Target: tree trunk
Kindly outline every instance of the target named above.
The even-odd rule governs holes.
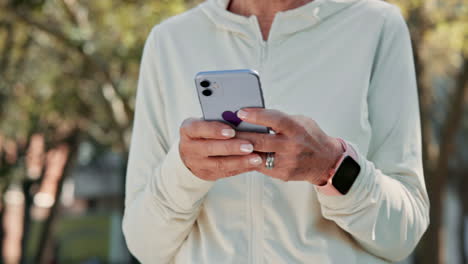
[[[443,192],[447,183],[449,167],[449,162],[450,158],[455,151],[455,139],[463,117],[464,111],[464,104],[466,95],[468,92],[468,57],[465,57],[462,66],[456,79],[456,88],[452,98],[449,111],[447,113],[447,117],[442,128],[440,150],[440,152],[434,177],[435,179],[434,186],[440,186],[439,190],[443,190],[437,194],[439,195],[433,197],[433,200],[436,201],[435,205],[438,212],[433,212],[430,220],[436,220],[440,231],[441,213],[441,207],[443,200]],[[438,235],[437,244],[440,254],[438,254],[439,263],[444,263],[445,258],[444,253],[441,247],[444,245],[442,236],[438,230]]]
[[[30,231],[29,232],[31,225],[31,210],[30,210],[33,204],[33,197],[30,191],[31,191],[31,187],[33,183],[33,181],[26,179],[23,183],[22,187],[25,199],[24,202],[23,226],[23,236],[21,242],[21,249],[22,247],[20,263],[22,264],[26,264],[27,263],[27,259],[26,258],[28,246]]]
[[[428,251],[432,252],[435,263],[445,263],[446,257],[443,250],[443,237],[441,232],[442,210],[443,197],[445,188],[447,183],[449,160],[455,149],[455,140],[457,132],[461,124],[463,113],[464,99],[468,90],[467,80],[468,82],[468,58],[465,58],[462,66],[456,80],[456,88],[449,105],[450,109],[447,113],[447,117],[442,128],[440,150],[435,172],[432,178],[433,182],[429,184],[431,192],[431,226],[429,229],[430,250],[431,249],[436,251]]]
[[[462,264],[468,264],[468,259],[465,250],[468,245],[467,243],[466,234],[467,231],[466,226],[466,219],[468,216],[468,193],[466,190],[466,186],[468,186],[468,168],[461,169],[460,178],[460,182],[458,185],[458,194],[460,198],[461,210],[459,222],[459,249],[460,259]]]
[[[410,15],[409,22],[414,25],[415,30],[412,30],[412,43],[418,92],[421,124],[422,144],[422,149],[423,169],[428,193],[431,198],[433,194],[438,195],[439,191],[438,187],[431,184],[433,177],[432,168],[433,158],[430,154],[430,146],[432,142],[431,109],[432,105],[432,88],[429,84],[425,74],[426,71],[419,52],[422,50],[423,39],[426,32],[426,28],[421,26],[421,15],[419,10],[414,10]],[[436,237],[438,237],[437,233],[434,233],[434,226],[439,226],[431,220],[431,222],[429,227],[415,251],[415,255],[414,262],[417,264],[428,264],[433,263],[434,258],[427,253],[432,251],[434,255],[438,250],[437,246],[434,241]],[[431,214],[440,207],[434,205],[431,200]]]
[[[439,155],[435,164],[435,169],[428,165],[433,163],[431,157],[430,149],[426,149],[432,144],[428,138],[431,132],[429,121],[423,121],[430,118],[429,113],[425,112],[422,121],[426,142],[423,143],[426,150],[426,164],[425,168],[426,182],[431,204],[430,209],[430,225],[416,254],[416,263],[429,264],[433,263],[436,264],[445,263],[446,256],[443,247],[443,234],[441,233],[442,219],[442,206],[445,188],[446,188],[448,175],[448,166],[449,160],[455,150],[454,141],[462,120],[464,104],[464,99],[468,89],[467,83],[468,77],[468,58],[465,58],[456,79],[455,89],[454,93],[449,101],[449,108],[447,112],[447,116],[441,128],[441,135],[439,149]],[[418,85],[420,85],[421,92],[429,92],[429,87],[425,86],[425,80],[420,79]],[[421,101],[421,109],[427,111],[425,103],[428,102]],[[419,60],[419,67],[422,66]],[[424,100],[428,98],[421,98]],[[420,67],[420,73],[422,72]]]
[[[60,198],[62,191],[63,184],[66,176],[70,173],[76,154],[78,147],[78,132],[75,131],[65,143],[68,148],[68,155],[65,166],[62,172],[62,174],[58,182],[57,190],[55,196],[55,202],[51,208],[49,215],[44,224],[39,237],[38,249],[34,258],[34,262],[39,264],[43,263],[47,263],[45,251],[46,251],[50,242],[51,232],[56,219],[57,214],[60,204]]]

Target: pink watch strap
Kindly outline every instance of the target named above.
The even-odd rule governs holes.
[[[317,189],[322,193],[328,195],[335,196],[342,195],[332,184],[333,177],[335,174],[337,169],[340,165],[344,159],[345,157],[350,156],[355,160],[357,161],[357,154],[353,148],[346,141],[341,138],[337,138],[335,139],[339,140],[344,151],[338,160],[331,169],[328,174],[328,179],[326,184],[322,185],[317,185]]]

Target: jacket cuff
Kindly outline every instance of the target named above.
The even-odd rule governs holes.
[[[376,182],[376,175],[372,175],[369,171],[369,166],[372,166],[368,160],[361,154],[358,148],[354,144],[347,141],[348,145],[354,149],[357,156],[357,161],[361,169],[355,181],[351,187],[347,194],[337,196],[327,195],[319,191],[317,185],[314,185],[317,195],[317,197],[323,208],[335,210],[346,209],[350,209],[355,206],[359,204],[361,200],[367,197],[372,187]]]
[[[159,169],[160,169],[160,177],[155,177],[155,180],[160,182],[155,184],[159,190],[167,198],[168,202],[175,206],[177,211],[186,212],[191,211],[201,203],[204,197],[208,192],[210,188],[214,185],[214,181],[209,181],[201,179],[192,173],[185,165],[181,158],[179,150],[179,140],[178,138],[171,147]]]

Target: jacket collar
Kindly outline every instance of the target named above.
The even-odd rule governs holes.
[[[273,41],[286,35],[295,33],[317,25],[328,17],[361,0],[315,0],[304,5],[294,9],[278,12],[275,16],[268,39],[268,41]],[[228,5],[230,0],[208,0],[199,6],[219,29],[226,30],[237,33],[249,38],[262,40],[258,24],[257,17],[253,15],[247,17],[233,13],[227,10]]]

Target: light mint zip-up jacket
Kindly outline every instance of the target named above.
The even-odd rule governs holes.
[[[171,18],[154,27],[147,40],[142,59],[136,101],[136,108],[127,175],[125,212],[123,230],[130,251],[143,263],[209,264],[232,263],[246,264],[303,263],[364,264],[393,262],[406,258],[415,247],[429,224],[429,203],[422,170],[420,121],[414,66],[408,29],[397,7],[378,0],[316,0],[295,9],[277,13],[267,41],[263,41],[256,16],[245,17],[226,11],[228,0],[209,0],[191,10]],[[179,152],[179,126],[187,117],[201,117],[202,113],[194,85],[194,76],[199,71],[249,68],[259,72],[267,108],[277,109],[290,114],[300,114],[313,118],[328,135],[345,139],[357,150],[361,172],[347,195],[341,196],[327,196],[316,191],[315,186],[307,182],[283,182],[257,172],[246,173],[213,182],[199,179],[182,162]]]

